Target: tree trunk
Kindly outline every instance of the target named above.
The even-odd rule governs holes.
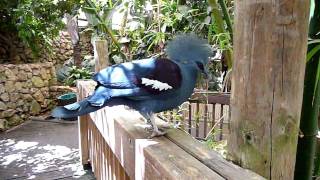
[[[94,49],[95,67],[95,72],[99,72],[101,70],[105,68],[109,65],[108,47],[108,42],[105,40],[95,40]]]
[[[81,67],[81,52],[80,39],[78,27],[78,16],[74,16],[74,17],[68,14],[66,15],[67,19],[67,28],[69,35],[70,35],[73,47],[73,54],[74,62],[75,66],[80,67]]]
[[[309,9],[309,1],[303,0],[271,1],[250,1],[236,0],[234,39],[234,62],[232,78],[231,113],[231,131],[228,143],[229,158],[244,167],[252,170],[269,179],[293,179],[301,108],[302,102],[304,73],[305,71],[305,61],[307,45],[307,36]]]

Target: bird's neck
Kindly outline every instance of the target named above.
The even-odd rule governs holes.
[[[185,90],[189,92],[190,94],[192,93],[196,83],[198,74],[198,70],[195,67],[186,65],[181,65],[183,70],[183,78],[185,78],[183,87],[185,87]]]

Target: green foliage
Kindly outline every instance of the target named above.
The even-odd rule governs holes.
[[[74,86],[76,82],[76,80],[83,79],[91,79],[92,75],[92,73],[91,71],[87,69],[82,67],[83,68],[77,68],[76,66],[72,66],[70,70],[68,72],[68,76],[65,80],[64,82],[65,84],[70,86]]]
[[[85,0],[84,1],[85,3],[83,4],[82,9],[86,14],[87,19],[93,28],[96,35],[97,37],[105,39],[108,35],[112,40],[112,41],[117,48],[119,48],[119,44],[112,31],[109,24],[110,24],[109,16],[112,11],[116,6],[119,3],[113,3],[111,0],[107,1],[86,0]],[[119,2],[121,1],[116,1]]]
[[[77,6],[80,2],[80,0],[70,0],[66,1],[62,0],[39,0],[35,1],[29,0],[2,0],[0,4],[0,14],[1,16],[0,29],[6,31],[17,31],[19,36],[26,44],[30,46],[32,50],[36,53],[38,52],[40,44],[50,48],[51,44],[51,40],[58,35],[59,32],[64,26],[62,19],[65,13],[69,13],[70,14],[76,10]]]
[[[227,155],[227,140],[218,141],[214,140],[214,136],[216,135],[212,134],[205,142],[206,146],[213,150],[217,152],[223,156],[225,159]],[[216,133],[218,132],[217,130]]]

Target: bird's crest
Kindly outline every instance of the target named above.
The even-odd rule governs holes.
[[[212,55],[212,50],[206,40],[200,38],[196,35],[194,33],[190,33],[188,34],[184,34],[176,36],[173,40],[169,42],[165,51],[169,58],[175,61],[183,62],[196,61],[202,61],[206,65],[208,61],[208,57]]]

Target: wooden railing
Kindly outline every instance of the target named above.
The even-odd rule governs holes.
[[[81,161],[83,165],[91,164],[95,175],[97,179],[181,179],[235,179],[233,180],[264,179],[258,175],[235,165],[225,160],[217,153],[208,149],[202,144],[183,131],[175,129],[169,129],[166,136],[150,139],[147,138],[150,134],[145,131],[145,125],[139,113],[135,111],[129,110],[120,105],[115,107],[106,107],[98,111],[79,118],[79,131],[81,155]],[[93,89],[93,85],[92,81],[79,81],[78,88],[79,100],[89,95]],[[163,122],[157,119],[157,124],[161,125]]]
[[[229,115],[230,93],[211,93],[213,92],[205,93],[199,93],[195,92],[192,96],[188,101],[188,102],[181,106],[180,111],[182,118],[179,123],[175,121],[177,121],[172,113],[168,112],[162,113],[165,119],[171,122],[180,124],[180,128],[184,130],[190,134],[197,139],[206,140],[210,134],[212,135],[214,140],[219,141],[226,139],[230,129]]]

